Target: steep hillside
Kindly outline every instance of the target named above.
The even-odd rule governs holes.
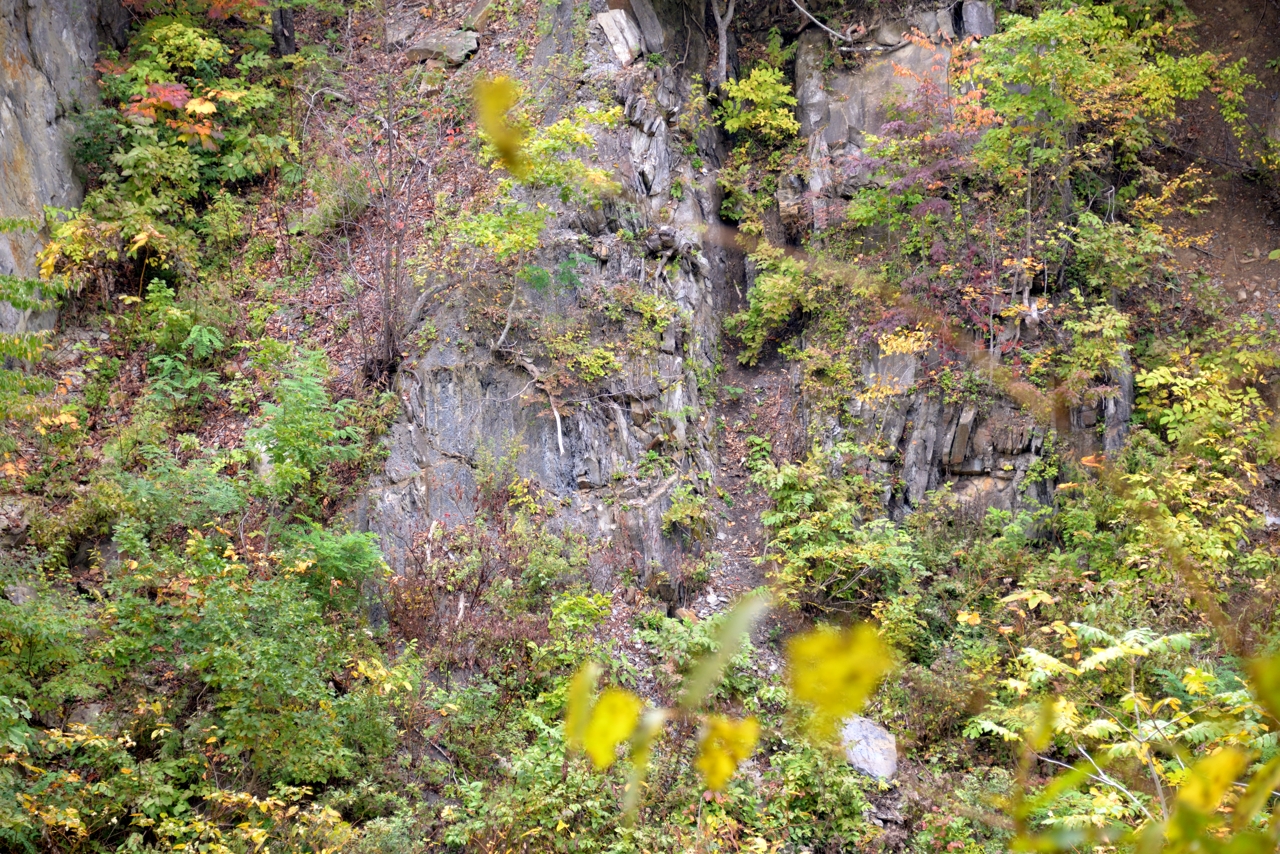
[[[1273,4],[744,4],[702,0],[351,3],[338,0],[126,0],[92,5],[0,3],[0,247],[0,355],[0,841],[14,851],[950,851],[1063,850],[1274,851],[1279,707],[1275,577],[1280,565],[1280,206],[1280,8]]]

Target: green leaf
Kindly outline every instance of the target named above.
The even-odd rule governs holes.
[[[753,593],[743,598],[727,617],[716,637],[717,648],[715,652],[703,658],[685,680],[679,707],[687,712],[700,706],[717,684],[728,664],[738,652],[744,638],[758,619],[767,611],[771,600],[765,593]]]

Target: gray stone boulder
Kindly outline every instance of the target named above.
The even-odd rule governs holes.
[[[602,13],[596,16],[596,20],[605,36],[614,56],[621,65],[628,65],[643,51],[644,38],[638,26],[629,14],[624,9],[614,9]]]
[[[4,596],[15,605],[21,606],[35,600],[38,594],[36,588],[30,584],[26,583],[16,583],[5,586],[4,591]]]
[[[421,62],[429,60],[439,60],[455,65],[461,65],[478,49],[479,37],[475,32],[459,30],[455,31],[430,34],[419,40],[406,50],[405,54],[410,61]]]
[[[895,736],[879,725],[865,717],[854,715],[844,720],[841,730],[841,742],[847,761],[858,771],[881,780],[893,779],[897,769],[897,749]]]
[[[0,548],[14,548],[24,540],[33,515],[38,512],[38,503],[20,496],[0,496]],[[6,303],[0,303],[0,308],[12,308]],[[6,314],[0,310],[0,319]]]
[[[494,0],[475,0],[463,20],[463,29],[480,31],[486,28],[493,17],[495,4]]]
[[[964,0],[962,8],[962,18],[965,35],[975,36],[980,38],[994,35],[996,31],[996,21],[993,7],[988,3],[981,0]]]
[[[897,46],[902,42],[905,36],[906,27],[902,21],[889,21],[882,24],[876,31],[875,36],[875,40],[878,45],[889,47]]]
[[[421,16],[413,15],[406,15],[401,17],[388,19],[385,26],[385,49],[390,50],[402,48],[412,42],[422,21]]]

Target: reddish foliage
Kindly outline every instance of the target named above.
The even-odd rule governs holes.
[[[177,83],[148,84],[146,96],[136,96],[126,109],[126,113],[133,116],[157,119],[157,110],[177,111],[185,107],[191,97],[189,90],[184,85]]]
[[[212,0],[206,16],[211,20],[224,20],[233,16],[242,17],[252,11],[265,8],[267,0]]]
[[[266,7],[266,0],[122,0],[122,6],[137,15],[154,15],[184,11],[198,15],[202,10],[209,20],[224,20],[234,17],[246,17],[249,13]]]

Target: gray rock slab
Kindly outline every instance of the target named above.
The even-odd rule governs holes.
[[[882,24],[876,31],[875,36],[875,40],[877,44],[890,47],[898,45],[902,42],[906,28],[903,22],[899,21],[889,21]]]
[[[631,0],[631,7],[643,35],[645,52],[660,54],[665,50],[665,32],[656,12],[650,0]]]
[[[24,583],[17,583],[8,585],[4,589],[4,594],[7,599],[15,605],[22,606],[34,600],[37,595],[37,591],[32,585]]]
[[[625,10],[615,9],[597,15],[596,19],[617,61],[624,66],[629,64],[643,51],[643,36],[637,24]]]
[[[431,34],[421,39],[406,50],[406,57],[415,63],[434,59],[444,61],[454,65],[460,65],[478,49],[479,37],[475,32],[458,30],[449,32]]]
[[[993,7],[988,3],[981,0],[964,0],[962,8],[962,18],[965,35],[984,37],[996,34],[996,21]]]
[[[422,20],[420,16],[411,15],[401,17],[388,20],[385,29],[385,46],[387,50],[399,49],[411,43],[416,35]]]
[[[463,20],[463,28],[466,29],[479,31],[484,29],[492,19],[494,10],[494,0],[475,0]]]
[[[88,726],[92,725],[100,719],[106,708],[104,704],[96,702],[78,704],[73,707],[67,719],[67,725],[78,724]]]
[[[844,720],[841,730],[841,742],[847,761],[858,771],[881,780],[891,779],[897,772],[897,749],[895,736],[879,725],[865,717],[854,715]]]

